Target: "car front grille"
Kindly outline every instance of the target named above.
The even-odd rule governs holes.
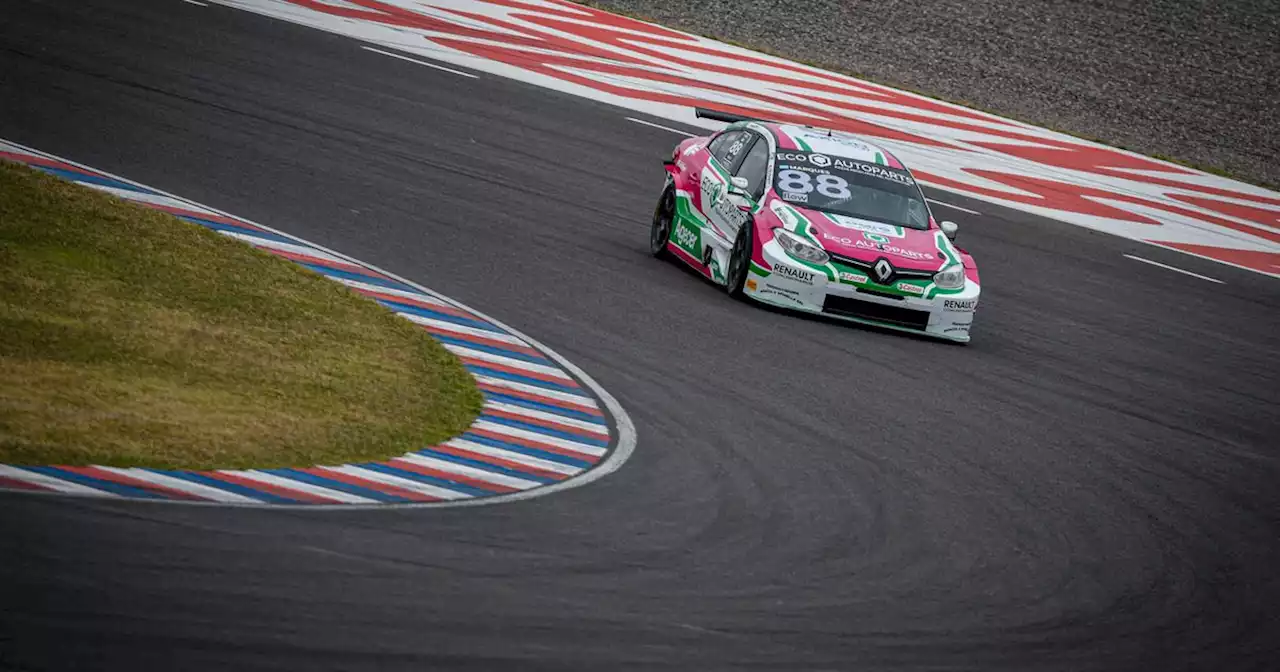
[[[928,325],[930,313],[899,306],[886,305],[844,296],[828,295],[824,301],[823,312],[834,315],[870,320],[923,331]]]

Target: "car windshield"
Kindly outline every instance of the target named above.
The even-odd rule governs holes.
[[[921,230],[929,228],[928,211],[918,187],[906,171],[893,169],[879,164],[809,152],[782,151],[777,153],[773,186],[781,199],[802,207]]]

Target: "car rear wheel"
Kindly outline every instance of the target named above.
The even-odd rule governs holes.
[[[675,213],[675,190],[674,185],[669,184],[663,191],[655,210],[651,226],[650,241],[650,251],[653,256],[661,258],[668,256],[667,244],[671,234]]]
[[[749,272],[753,247],[753,224],[749,219],[741,227],[735,239],[731,253],[726,278],[726,289],[730,296],[740,297]]]

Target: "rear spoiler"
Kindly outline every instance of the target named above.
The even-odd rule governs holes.
[[[730,123],[745,121],[750,121],[764,123],[783,123],[778,121],[719,111],[707,108],[695,107],[695,117]],[[807,128],[812,128],[818,130],[825,130],[829,136],[831,132],[829,129],[821,128],[807,124],[803,124]]]
[[[729,123],[733,123],[741,121],[752,121],[768,123],[777,123],[769,120],[731,113],[705,108],[695,107],[695,113],[696,117]]]

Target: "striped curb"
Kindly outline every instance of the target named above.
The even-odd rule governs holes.
[[[466,432],[451,440],[385,461],[325,466],[240,470],[168,470],[98,466],[34,466],[0,465],[0,490],[8,490],[172,502],[317,507],[452,506],[524,499],[585,484],[619,468],[634,448],[635,434],[629,418],[613,398],[581,370],[536,341],[468,307],[387,272],[287,234],[106,173],[0,139],[0,159],[16,162],[169,214],[213,230],[299,264],[372,299],[418,325],[458,357],[475,380],[485,400],[480,415]]]

